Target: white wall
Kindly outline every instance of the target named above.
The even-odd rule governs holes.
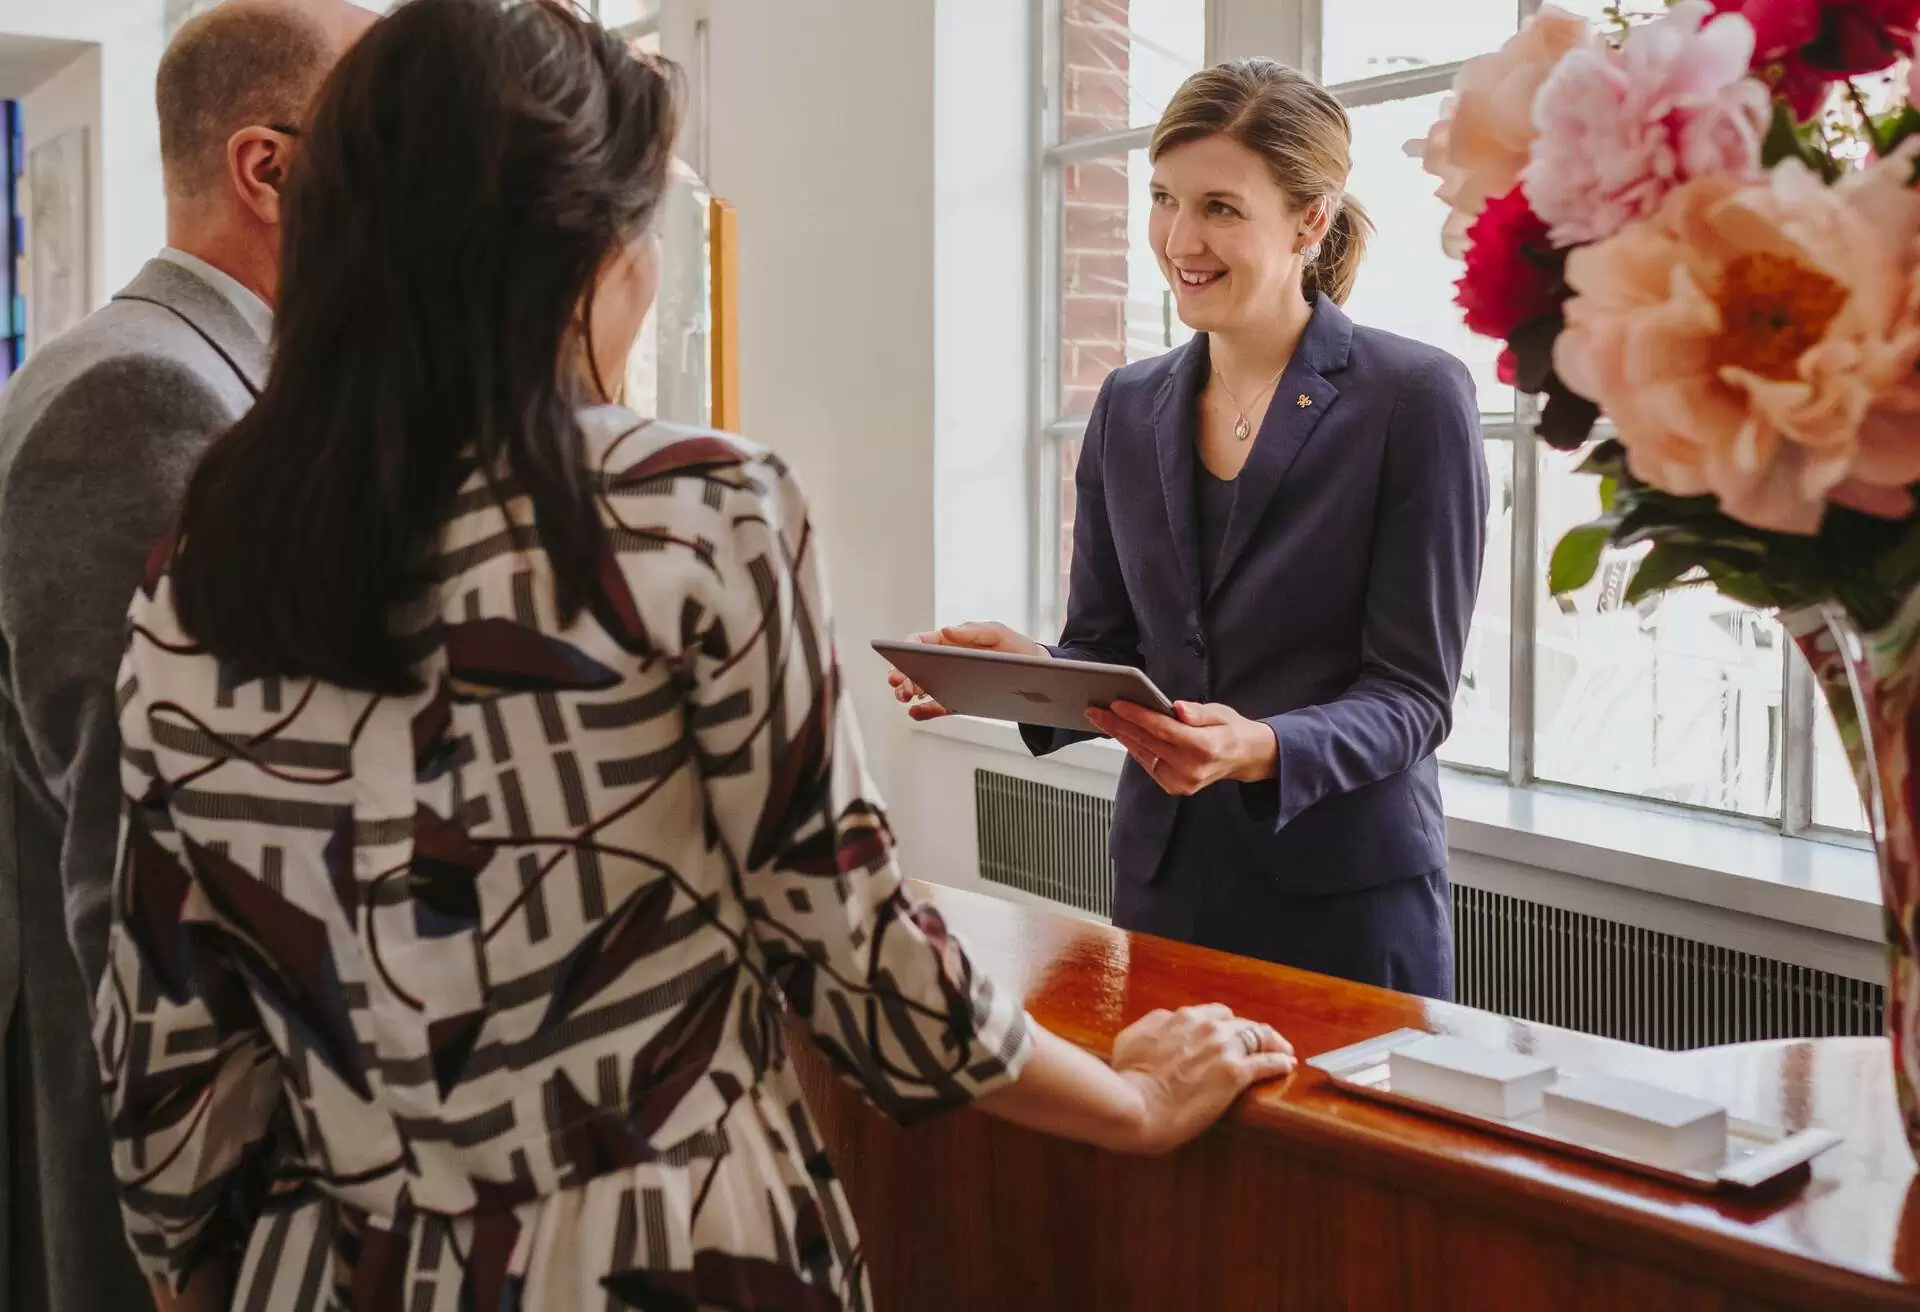
[[[0,0],[0,37],[21,36],[84,42],[90,47],[33,88],[4,88],[0,93],[21,98],[27,149],[78,125],[90,129],[91,299],[98,306],[126,282],[164,244],[165,224],[157,122],[154,107],[154,77],[166,43],[165,0]],[[390,7],[390,0],[356,0],[377,13]]]
[[[904,734],[886,698],[879,664],[864,645],[872,635],[898,633],[929,619],[933,577],[934,280],[933,275],[933,5],[889,0],[711,0],[707,180],[739,210],[741,406],[744,435],[777,448],[793,464],[811,494],[817,531],[831,569],[843,662],[864,723],[875,770],[884,779]],[[663,24],[663,46],[676,59],[693,60],[683,31]]]
[[[77,125],[90,129],[92,265],[89,292],[97,305],[127,280],[162,243],[164,234],[157,129],[153,107],[153,76],[164,42],[162,0],[0,0],[0,34],[82,41],[92,47],[36,87],[12,91],[20,96],[28,148]]]
[[[88,45],[66,66],[20,97],[25,146],[29,159],[36,148],[75,129],[86,129],[88,150],[87,202],[89,245],[88,289],[89,305],[99,305],[117,284],[108,282],[107,245],[112,238],[132,239],[132,233],[107,229],[102,120],[101,46]],[[44,340],[37,330],[29,335],[31,346],[37,348]],[[135,227],[143,216],[136,205],[132,219]],[[30,324],[35,307],[31,295],[27,301]],[[22,206],[28,204],[23,189]]]
[[[944,621],[992,615],[1023,623],[1031,601],[1031,320],[1032,14],[1024,0],[675,0],[662,11],[662,47],[687,66],[708,120],[695,119],[680,147],[739,213],[742,429],[790,459],[809,489],[833,581],[840,654],[867,740],[870,765],[892,807],[910,871],[944,869],[920,836],[941,833],[936,817],[971,801],[929,788],[943,744],[911,731],[866,643]]]
[[[936,11],[934,110],[934,591],[915,623],[994,619],[1024,626],[1034,609],[1034,421],[1032,319],[1036,270],[1033,198],[1037,119],[1029,95],[1034,23],[1029,4],[939,0]]]

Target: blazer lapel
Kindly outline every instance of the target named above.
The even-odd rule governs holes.
[[[1221,553],[1212,573],[1208,597],[1217,592],[1249,545],[1272,500],[1317,426],[1338,400],[1340,392],[1327,375],[1338,373],[1347,366],[1353,325],[1341,309],[1323,294],[1317,294],[1314,312],[1289,364],[1277,385],[1239,478]]]
[[[141,301],[157,305],[178,317],[220,355],[254,397],[258,396],[266,378],[268,349],[236,308],[217,289],[192,272],[163,258],[151,259],[124,289],[112,299]]]
[[[1202,596],[1194,502],[1194,487],[1199,395],[1208,375],[1209,361],[1205,335],[1198,335],[1185,346],[1155,398],[1154,427],[1158,461],[1175,555],[1186,587],[1189,604],[1196,607]]]

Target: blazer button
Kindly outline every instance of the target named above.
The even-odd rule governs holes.
[[[1196,634],[1188,640],[1187,645],[1192,654],[1198,657],[1204,657],[1206,653],[1206,644],[1203,636]]]

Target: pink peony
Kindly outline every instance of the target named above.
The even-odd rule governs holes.
[[[1567,52],[1588,43],[1590,36],[1586,20],[1548,4],[1497,51],[1467,61],[1456,76],[1452,96],[1427,137],[1406,143],[1406,152],[1421,159],[1425,170],[1441,180],[1436,193],[1451,209],[1442,231],[1442,246],[1449,255],[1459,259],[1467,247],[1467,229],[1490,199],[1507,194],[1517,183],[1535,133],[1532,117],[1535,95],[1553,67]]]
[[[1722,174],[1696,179],[1669,193],[1656,215],[1569,254],[1566,277],[1573,292],[1552,360],[1560,379],[1610,414],[1635,476],[1675,496],[1714,495],[1725,513],[1755,527],[1798,533],[1815,532],[1829,501],[1892,517],[1912,507],[1907,488],[1920,478],[1920,399],[1911,395],[1920,342],[1915,283],[1920,197],[1905,187],[1916,156],[1911,146],[1830,188],[1796,160],[1784,161],[1757,184]]]
[[[1538,132],[1521,180],[1535,212],[1547,222],[1554,244],[1564,246],[1607,237],[1631,219],[1651,213],[1669,191],[1688,179],[1719,174],[1756,178],[1770,110],[1767,88],[1748,74],[1754,38],[1752,25],[1736,14],[1714,18],[1707,0],[1681,0],[1658,20],[1632,30],[1620,49],[1593,45],[1572,51],[1554,68],[1534,102],[1533,119]]]

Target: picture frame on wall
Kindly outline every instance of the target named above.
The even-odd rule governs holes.
[[[80,126],[34,146],[28,151],[26,277],[29,350],[37,349],[86,317],[90,303],[89,164],[89,130]]]

